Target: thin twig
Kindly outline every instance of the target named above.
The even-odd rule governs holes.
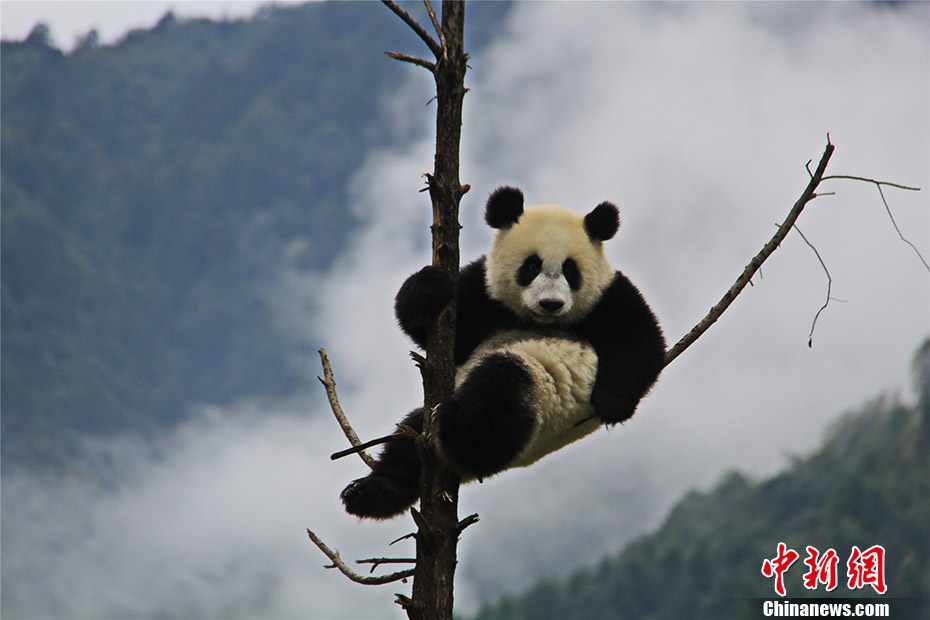
[[[426,60],[404,54],[393,52],[385,52],[386,55],[395,60],[412,64],[423,67],[433,73],[435,72],[436,68],[435,64]]]
[[[764,262],[779,246],[791,229],[807,203],[817,196],[815,192],[822,179],[828,163],[835,148],[827,135],[827,145],[815,172],[811,174],[811,179],[798,200],[796,201],[788,215],[771,239],[744,269],[741,275],[719,301],[698,324],[666,353],[665,362],[667,366],[705,332],[719,318],[745,287]]]
[[[416,532],[411,532],[394,540],[389,543],[389,546],[393,546],[395,544],[404,540],[411,539],[416,537]]]
[[[335,453],[330,456],[331,460],[337,460],[346,456],[357,453],[364,453],[363,451],[374,446],[402,439],[408,436],[404,433],[397,432],[371,440]]]
[[[433,53],[437,60],[441,58],[443,54],[443,49],[416,20],[392,0],[381,0],[385,5],[400,18],[423,40]]]
[[[360,446],[361,442],[344,413],[339,403],[336,391],[336,384],[330,362],[324,348],[320,348],[319,352],[324,374],[323,378],[317,377],[324,387],[333,413],[347,438],[352,446]],[[370,468],[374,468],[375,460],[363,450],[357,453]]]
[[[409,569],[385,575],[375,576],[364,576],[354,571],[343,562],[338,552],[330,548],[315,534],[311,530],[307,529],[308,536],[314,543],[333,563],[325,568],[338,568],[346,577],[355,582],[365,585],[378,585],[405,580],[414,575],[415,569]]]
[[[460,535],[467,527],[479,521],[479,515],[476,513],[470,515],[459,521],[458,526],[458,531]]]
[[[418,352],[414,351],[410,351],[409,355],[414,362],[416,367],[420,369],[424,368],[426,363],[426,359],[423,355]]]
[[[425,6],[438,37],[441,48],[444,56],[446,47],[445,37],[441,27],[429,0],[424,0]],[[437,60],[441,59],[437,55]]]
[[[909,191],[920,191],[920,187],[912,187],[885,181],[880,181],[868,178],[850,175],[831,175],[823,178],[823,180],[842,179],[860,181],[874,184],[878,190],[887,213],[900,239],[912,248],[926,269],[930,272],[930,267],[916,246],[902,234],[890,209],[882,188],[883,185]]]
[[[798,233],[806,244],[812,249],[821,265],[821,266],[827,277],[827,290],[825,302],[817,312],[812,322],[808,344],[809,348],[812,348],[812,339],[815,328],[820,315],[827,307],[831,299],[832,278],[826,265],[815,246],[809,241],[797,225],[795,223],[794,228]]]
[[[874,184],[879,186],[883,185],[909,191],[920,191],[921,187],[916,187],[885,181],[880,181],[869,178],[852,175],[827,175],[822,178],[823,181],[832,180],[852,180],[865,182]]]
[[[372,574],[381,564],[408,564],[416,562],[415,558],[370,558],[355,561],[358,564],[372,564],[370,571]]]
[[[335,453],[331,455],[331,460],[336,460],[345,456],[356,453],[374,446],[403,439],[409,439],[416,440],[420,433],[408,425],[401,423],[396,424],[397,430],[391,434],[370,440],[366,442]]]

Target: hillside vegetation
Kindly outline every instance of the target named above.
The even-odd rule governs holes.
[[[893,400],[881,399],[837,420],[822,448],[774,478],[756,483],[733,471],[708,493],[692,492],[680,501],[657,531],[632,542],[621,553],[563,579],[541,582],[523,594],[485,607],[475,620],[533,619],[708,618],[760,617],[761,607],[746,598],[776,598],[773,580],[761,576],[762,561],[773,558],[780,541],[801,555],[785,576],[788,597],[878,597],[871,587],[851,591],[846,584],[846,562],[854,544],[862,549],[881,544],[885,549],[886,596],[894,600],[894,618],[930,618],[930,379],[927,360],[930,344],[925,344],[914,363],[921,401],[911,408]],[[823,584],[811,591],[802,584],[806,546],[837,551],[839,586],[828,595]]]
[[[236,21],[180,20],[168,12],[153,29],[134,31],[114,46],[99,46],[92,32],[67,56],[51,44],[46,26],[38,25],[26,41],[2,43],[2,352],[3,462],[58,463],[66,461],[78,435],[153,431],[178,422],[193,403],[228,403],[243,396],[285,395],[299,387],[306,373],[292,366],[294,341],[274,321],[270,285],[283,268],[326,270],[356,223],[347,208],[349,180],[368,150],[399,138],[380,113],[382,103],[413,68],[387,59],[383,51],[419,52],[417,39],[380,3],[327,3],[265,8],[252,19]],[[507,6],[493,3],[475,6],[470,17],[471,46],[478,49],[489,37]]]

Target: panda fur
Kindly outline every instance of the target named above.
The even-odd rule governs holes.
[[[642,397],[650,390],[664,365],[665,343],[658,321],[638,290],[622,273],[609,267],[602,244],[615,235],[619,227],[619,211],[606,201],[584,216],[558,205],[548,204],[524,209],[522,191],[504,186],[491,194],[485,208],[485,221],[497,231],[489,254],[463,268],[456,286],[444,271],[429,265],[406,280],[396,297],[395,310],[400,326],[419,346],[425,347],[427,330],[453,295],[457,298],[455,359],[457,366],[455,394],[438,408],[440,448],[464,481],[487,477],[510,468],[527,466],[594,431],[602,424],[614,425],[631,417]],[[348,513],[380,520],[401,514],[418,499],[420,463],[413,440],[402,439],[386,444],[369,475],[349,484],[340,495]],[[401,422],[420,432],[424,409],[416,409]]]

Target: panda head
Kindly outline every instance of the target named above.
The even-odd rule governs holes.
[[[604,289],[611,283],[614,273],[604,254],[602,242],[615,236],[619,226],[619,210],[612,204],[604,201],[584,217],[560,205],[546,204],[524,209],[522,191],[509,187],[502,187],[492,193],[486,204],[485,219],[489,226],[498,230],[486,262],[486,283],[490,297],[501,302],[518,316],[540,323],[570,324],[584,317],[596,303]]]

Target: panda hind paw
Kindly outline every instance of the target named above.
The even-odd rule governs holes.
[[[340,496],[347,512],[358,517],[377,519],[389,519],[403,514],[418,499],[419,491],[417,484],[409,485],[395,479],[384,476],[370,475],[351,482],[342,492]]]

